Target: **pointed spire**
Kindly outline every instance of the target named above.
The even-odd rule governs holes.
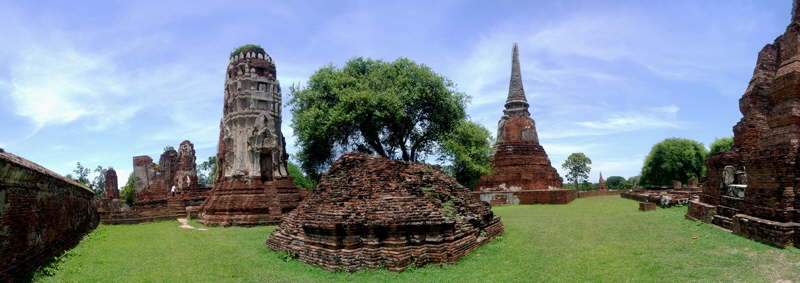
[[[518,47],[515,42],[512,49],[512,65],[508,96],[505,106],[506,110],[506,114],[510,115],[522,113],[529,115],[528,109],[529,105],[526,98],[522,81],[520,68]]]

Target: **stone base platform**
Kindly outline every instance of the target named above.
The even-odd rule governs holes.
[[[212,190],[209,197],[200,209],[199,219],[204,225],[213,226],[245,226],[272,225],[280,223],[283,215],[293,210],[300,201],[301,197],[291,178],[292,177],[276,179],[272,181],[245,183],[237,180],[228,180],[218,184],[219,187]]]
[[[727,230],[735,234],[774,246],[783,248],[791,246],[800,247],[800,223],[792,222],[782,222],[769,220],[745,214],[739,213],[730,216],[725,216],[725,212],[729,212],[730,208],[712,205],[695,200],[690,202],[688,211],[685,218],[715,225]]]
[[[568,204],[577,198],[578,194],[575,190],[557,189],[555,190],[530,190],[508,191],[486,191],[470,192],[476,197],[483,201],[487,202],[493,206],[503,205],[524,204]]]

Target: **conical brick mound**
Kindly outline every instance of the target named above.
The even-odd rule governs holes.
[[[447,175],[429,165],[392,160],[367,154],[347,153],[335,162],[322,178],[316,190],[303,200],[297,209],[291,212],[267,240],[267,246],[274,251],[284,251],[304,262],[329,270],[343,270],[351,272],[361,269],[386,267],[390,270],[400,271],[412,264],[419,266],[435,262],[452,263],[503,232],[503,226],[499,218],[492,213],[489,205],[470,196],[469,191]]]

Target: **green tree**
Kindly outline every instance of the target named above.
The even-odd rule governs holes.
[[[96,199],[102,198],[105,192],[105,185],[106,183],[105,176],[108,169],[98,165],[94,170],[95,176],[91,184],[91,188],[94,190]]]
[[[465,108],[467,97],[456,91],[451,81],[434,72],[428,67],[404,58],[389,62],[358,57],[349,61],[340,69],[330,65],[317,70],[309,79],[304,89],[292,85],[290,105],[293,114],[292,126],[298,139],[299,152],[297,157],[303,170],[313,179],[318,179],[320,174],[339,154],[349,151],[365,152],[390,158],[417,162],[435,151],[446,136],[466,117]]]
[[[296,164],[292,162],[288,162],[287,169],[289,174],[293,179],[294,184],[299,188],[306,189],[314,189],[317,183],[306,175],[302,171]]]
[[[714,154],[728,151],[733,147],[734,143],[734,142],[732,138],[728,137],[729,138],[721,138],[717,139],[711,144],[710,149],[709,156]]]
[[[585,154],[581,153],[571,153],[562,165],[563,169],[567,170],[566,179],[573,183],[575,188],[578,188],[578,184],[584,182],[588,179],[589,175],[588,175],[592,168],[589,166],[592,162]]]
[[[126,183],[122,188],[122,189],[120,193],[121,198],[130,206],[132,206],[133,205],[136,192],[135,189],[135,179],[133,173],[131,173],[128,178]]]
[[[685,183],[692,178],[700,178],[704,176],[705,172],[704,160],[708,154],[704,146],[700,143],[692,140],[679,138],[669,138],[653,146],[650,152],[646,158],[642,170],[641,179],[640,183],[644,185],[655,186],[670,186],[673,180],[677,180]]]
[[[208,186],[212,185],[216,177],[217,171],[217,160],[216,156],[211,156],[205,161],[201,162],[198,166],[198,182],[203,185]]]
[[[608,188],[614,190],[625,189],[629,189],[631,185],[630,184],[624,177],[618,176],[611,176],[606,179],[606,184]]]
[[[453,132],[447,135],[441,144],[441,148],[442,154],[439,159],[451,164],[445,168],[448,173],[464,186],[470,188],[474,188],[481,176],[490,174],[492,170],[492,165],[490,161],[490,157],[492,153],[492,146],[491,133],[481,125],[467,120],[462,120]]]
[[[79,162],[76,162],[76,167],[73,171],[74,175],[74,180],[88,187],[91,187],[91,182],[88,177],[91,172],[91,170],[85,167]]]
[[[635,189],[639,187],[641,178],[641,175],[638,175],[630,177],[626,181],[630,184],[631,188]]]

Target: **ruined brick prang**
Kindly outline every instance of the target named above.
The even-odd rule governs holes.
[[[12,154],[0,151],[0,282],[27,281],[30,273],[54,256],[77,245],[81,239],[98,225],[98,214],[93,203],[94,193],[88,188],[72,180],[63,177],[39,165]]]
[[[601,171],[599,178],[598,187],[598,191],[607,191],[608,189],[605,183],[605,181],[602,175],[602,173]]]
[[[490,206],[470,196],[470,191],[445,174],[429,165],[391,160],[374,155],[347,153],[338,159],[322,177],[320,183],[300,205],[297,209],[291,212],[267,240],[267,246],[274,251],[285,251],[302,261],[330,271],[343,270],[350,272],[362,269],[387,268],[394,271],[400,271],[412,264],[419,266],[433,262],[452,263],[503,232],[503,227],[499,217],[493,215]]]
[[[182,191],[185,190],[190,190],[197,187],[197,181],[196,159],[194,146],[190,141],[186,140],[180,143],[177,160],[177,166],[173,182],[178,189]]]
[[[526,99],[522,82],[518,54],[518,48],[515,43],[512,50],[512,69],[508,95],[503,116],[498,123],[497,143],[495,147],[495,153],[492,159],[493,171],[491,175],[481,177],[476,187],[477,191],[499,191],[510,192],[530,190],[561,190],[562,182],[556,170],[552,165],[544,149],[539,143],[535,122],[530,116],[529,105]],[[551,194],[567,196],[575,193],[563,192],[555,192]],[[567,199],[570,197],[557,197],[557,199]]]
[[[119,197],[118,182],[118,178],[116,172],[113,168],[109,168],[106,172],[105,177],[105,188],[106,198],[111,199],[118,199]]]
[[[800,183],[800,170],[798,156],[800,133],[800,52],[800,19],[797,14],[799,0],[795,0],[792,20],[785,32],[772,43],[765,46],[759,53],[752,79],[739,103],[743,118],[734,127],[734,147],[729,151],[713,155],[707,159],[707,179],[699,200],[691,202],[687,217],[714,224],[729,229],[738,234],[777,246],[800,246],[800,214],[797,209],[800,205],[800,198],[796,197]]]
[[[112,201],[104,199],[98,200],[96,204],[103,224],[130,224],[174,219],[178,217],[195,216],[199,208],[206,199],[210,189],[197,183],[196,159],[193,144],[187,140],[181,143],[178,151],[169,145],[161,155],[157,166],[149,156],[133,156],[133,171],[135,190],[134,205],[130,207],[122,201],[118,200]]]
[[[276,78],[276,69],[272,58],[260,48],[244,48],[230,58],[226,73],[223,115],[220,125],[220,134],[217,157],[217,179],[210,197],[202,206],[200,216],[203,223],[207,225],[257,225],[278,223],[283,215],[296,207],[300,197],[286,169],[288,156],[285,150],[285,141],[281,131],[281,110],[282,106],[280,85]]]

